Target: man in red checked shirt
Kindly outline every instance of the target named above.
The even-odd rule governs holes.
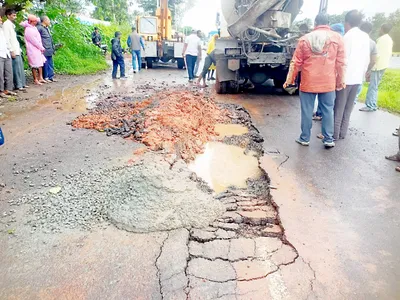
[[[304,146],[308,146],[310,142],[314,105],[317,94],[319,99],[322,115],[322,126],[323,142],[326,148],[331,148],[335,146],[333,138],[334,130],[334,107],[336,95],[336,90],[341,90],[345,88],[344,78],[345,72],[345,52],[343,39],[339,34],[331,30],[329,23],[328,16],[324,14],[319,14],[315,20],[315,28],[311,33],[307,34],[300,39],[292,60],[286,82],[285,81],[284,88],[294,85],[299,72],[301,70],[300,98],[301,106],[301,128],[302,132],[296,142]]]

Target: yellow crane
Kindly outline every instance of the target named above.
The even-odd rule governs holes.
[[[182,55],[183,45],[183,37],[181,37],[177,34],[172,34],[172,17],[170,9],[168,7],[168,0],[157,0],[157,8],[155,16],[138,16],[136,20],[136,25],[139,36],[140,35],[144,38],[146,45],[143,57],[144,57],[148,68],[152,68],[154,62],[158,62],[161,61],[165,63],[170,62],[168,61],[176,62],[179,69],[184,69],[184,59]]]

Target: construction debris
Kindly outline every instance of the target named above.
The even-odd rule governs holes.
[[[98,103],[96,107],[87,114],[79,117],[71,123],[74,128],[95,129],[99,131],[104,131],[109,135],[119,135],[126,139],[132,139],[143,143],[152,150],[164,150],[168,153],[172,153],[187,161],[194,159],[195,155],[203,151],[203,145],[217,135],[215,128],[216,123],[225,123],[230,120],[228,111],[217,106],[213,98],[199,93],[183,90],[179,91],[170,91],[158,93],[141,102],[130,102],[122,101],[116,97],[110,97]]]

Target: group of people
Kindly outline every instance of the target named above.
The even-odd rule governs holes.
[[[14,96],[17,94],[12,90],[19,91],[24,91],[28,87],[25,76],[23,54],[18,40],[14,22],[15,22],[17,15],[15,10],[11,9],[6,11],[7,20],[3,24],[0,18],[0,97],[7,97]],[[28,61],[29,65],[32,69],[34,84],[39,85],[46,83],[55,82],[54,73],[53,56],[55,52],[55,48],[49,28],[51,23],[48,17],[44,16],[40,19],[33,15],[29,15],[27,20],[19,24],[24,27],[24,36]]]
[[[115,32],[115,37],[111,41],[112,48],[111,53],[111,58],[113,62],[112,78],[117,80],[118,67],[120,72],[120,78],[127,78],[125,74],[125,69],[124,54],[126,53],[125,49],[121,46],[121,32]],[[145,45],[143,39],[137,32],[136,28],[132,26],[132,31],[127,40],[127,45],[132,55],[132,65],[134,74],[141,71],[142,67],[142,62],[141,49],[145,50]]]
[[[316,17],[314,30],[301,38],[295,51],[284,88],[289,88],[295,85],[297,77],[301,74],[300,87],[301,117],[301,136],[295,141],[304,146],[310,145],[312,123],[315,101],[318,96],[318,112],[322,120],[322,132],[320,136],[326,148],[331,148],[335,146],[335,141],[342,140],[346,138],[352,111],[358,95],[365,80],[370,82],[366,104],[360,111],[371,112],[377,110],[377,93],[379,84],[385,71],[389,67],[390,59],[392,55],[393,42],[389,34],[392,26],[384,23],[380,29],[380,36],[376,43],[370,39],[369,34],[372,30],[372,24],[362,22],[362,14],[356,10],[352,10],[345,15],[345,25],[336,24],[331,29],[327,15],[321,14]],[[386,158],[400,161],[400,151],[399,154]]]
[[[205,59],[203,69],[199,76],[197,76],[198,72],[198,68],[202,58],[202,52],[201,41],[202,33],[199,29],[198,31],[193,30],[191,34],[186,38],[183,49],[182,54],[185,60],[189,78],[189,83],[193,83],[195,78],[197,78],[197,85],[201,84],[204,88],[206,85],[206,77],[208,77],[207,80],[215,80],[214,75],[216,69],[215,50],[216,45],[216,41],[219,37],[218,33],[211,37],[206,53],[207,55]],[[203,79],[203,84],[200,83]]]

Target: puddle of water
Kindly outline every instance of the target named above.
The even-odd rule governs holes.
[[[247,188],[246,179],[255,179],[261,176],[261,171],[258,164],[258,160],[254,155],[254,151],[246,155],[243,148],[218,142],[211,142],[206,145],[204,153],[199,155],[193,163],[189,165],[189,169],[194,172],[207,183],[214,191],[218,193],[222,192],[232,185],[239,188]]]
[[[239,136],[248,133],[248,128],[244,126],[237,124],[216,124],[215,127],[215,132],[218,133],[219,136],[223,138],[227,136]]]
[[[59,106],[65,111],[85,112],[88,109],[93,108],[97,99],[97,94],[91,94],[89,96],[87,91],[89,87],[86,85],[79,85],[74,87],[58,91],[53,95],[47,98],[42,99],[38,101],[38,105],[53,104]]]

